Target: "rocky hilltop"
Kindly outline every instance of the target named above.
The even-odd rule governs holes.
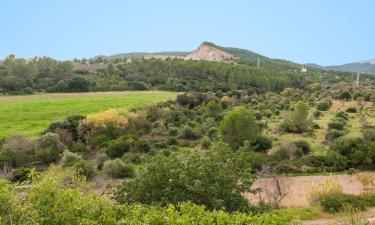
[[[207,44],[202,43],[196,50],[195,50],[184,57],[185,60],[204,60],[209,61],[228,62],[233,62],[238,61],[238,58],[231,54]]]

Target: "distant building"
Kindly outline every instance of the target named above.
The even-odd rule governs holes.
[[[306,66],[303,66],[301,69],[302,74],[303,73],[307,73],[308,71]]]

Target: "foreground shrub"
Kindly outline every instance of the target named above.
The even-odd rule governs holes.
[[[34,180],[30,188],[21,190],[14,185],[4,180],[0,180],[0,218],[1,224],[38,224],[45,225],[54,224],[67,225],[90,224],[103,224],[107,225],[126,224],[161,224],[170,225],[201,224],[228,224],[285,225],[296,225],[289,213],[269,213],[256,215],[252,215],[240,213],[229,213],[222,210],[214,211],[208,211],[204,206],[200,206],[190,203],[186,203],[175,205],[169,205],[164,208],[156,206],[149,206],[137,204],[125,205],[116,204],[104,197],[99,196],[89,190],[87,183],[72,170],[63,170],[59,167],[53,167],[45,174],[40,179]],[[22,195],[24,197],[22,201],[18,197]]]
[[[183,157],[179,157],[172,155],[167,157],[163,156],[159,156],[149,164],[146,168],[137,178],[124,182],[122,186],[117,193],[116,198],[120,203],[139,203],[168,205],[169,203],[176,204],[183,202],[190,201],[194,203],[204,205],[210,209],[220,209],[224,208],[229,211],[244,211],[249,210],[249,204],[242,194],[244,191],[252,191],[251,184],[253,180],[253,176],[249,171],[245,172],[245,164],[242,163],[247,154],[236,157],[229,149],[216,147],[212,150],[201,153],[188,153]]]
[[[340,212],[343,211],[344,207],[347,206],[360,210],[362,210],[366,209],[367,205],[366,201],[357,196],[341,193],[335,193],[337,194],[326,195],[322,196],[319,200],[320,204],[325,212],[334,213]]]
[[[134,177],[135,173],[134,174],[134,170],[131,166],[125,165],[125,164],[122,160],[117,158],[117,159],[106,161],[103,166],[104,171],[107,176],[117,179]]]

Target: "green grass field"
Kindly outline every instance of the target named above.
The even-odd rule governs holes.
[[[141,107],[146,105],[171,99],[175,99],[177,93],[157,91],[137,91],[133,92],[108,92],[86,93],[68,93],[46,94],[38,94],[26,96],[0,96],[0,137],[5,137],[15,135],[23,135],[29,137],[35,137],[42,131],[53,121],[67,117],[67,116],[80,114],[84,115],[101,111],[111,108],[122,109],[124,110],[136,107]]]

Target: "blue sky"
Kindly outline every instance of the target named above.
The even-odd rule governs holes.
[[[312,62],[324,65],[341,64],[366,59],[375,58],[375,1],[369,0],[222,0],[187,0],[183,1],[173,0],[100,0],[1,0],[0,5],[1,10],[0,17],[2,24],[0,30],[0,59],[13,52],[19,57],[28,57],[45,55],[60,59],[69,59],[136,51],[170,51],[174,50],[187,51],[194,49],[203,41],[209,41],[224,46],[230,46],[248,49],[270,57],[286,59],[302,63]]]

